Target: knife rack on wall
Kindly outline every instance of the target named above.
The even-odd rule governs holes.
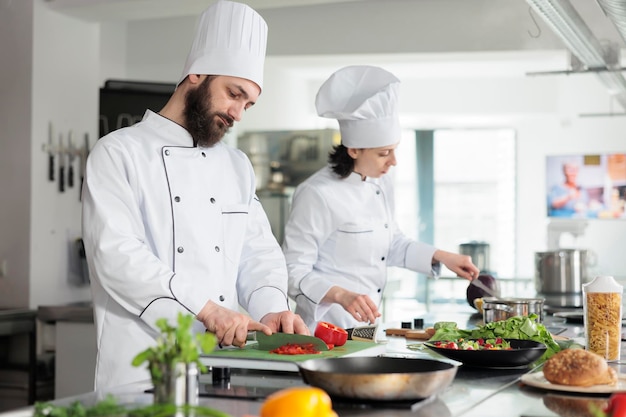
[[[76,144],[80,139],[75,138],[74,131],[70,130],[65,133],[61,131],[55,133],[53,123],[49,121],[47,143],[42,145],[42,151],[48,154],[47,164],[48,163],[47,175],[49,182],[53,182],[58,184],[58,191],[63,194],[67,188],[77,188],[79,201],[81,197],[82,184],[84,177],[86,161],[90,150],[90,142],[88,133],[84,133],[81,145]],[[76,177],[76,168],[79,174]]]

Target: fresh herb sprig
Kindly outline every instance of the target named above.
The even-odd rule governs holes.
[[[156,326],[160,329],[161,333],[155,346],[152,346],[136,355],[132,362],[132,366],[139,366],[147,362],[153,383],[157,384],[163,380],[162,368],[169,366],[173,367],[178,363],[190,364],[195,363],[202,372],[206,372],[206,367],[199,361],[200,351],[207,353],[213,350],[218,342],[215,335],[207,332],[194,335],[192,333],[193,316],[179,313],[177,319],[178,326],[173,326],[165,319],[157,319]]]

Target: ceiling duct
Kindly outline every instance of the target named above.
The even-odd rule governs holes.
[[[626,110],[626,81],[620,71],[619,54],[615,55],[615,48],[603,44],[597,39],[569,0],[527,0],[528,4],[537,12],[561,39],[570,51],[584,66],[586,71],[595,73],[609,92],[622,107]],[[597,0],[601,7],[618,28],[622,37],[626,40],[626,6],[623,0]]]

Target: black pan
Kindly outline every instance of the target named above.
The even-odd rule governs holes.
[[[323,389],[333,397],[382,401],[393,400],[415,400],[427,398],[440,392],[450,385],[455,377],[458,367],[449,363],[435,360],[383,357],[346,357],[340,358],[313,359],[302,362],[297,365],[305,383]]]
[[[467,366],[490,368],[507,368],[524,367],[529,365],[541,357],[547,349],[546,345],[536,341],[509,339],[511,350],[471,350],[449,349],[438,347],[429,342],[423,343],[426,347],[450,359],[457,360]]]

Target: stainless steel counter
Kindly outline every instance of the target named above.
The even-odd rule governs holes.
[[[339,416],[385,416],[490,417],[514,416],[525,417],[554,417],[565,414],[554,413],[545,398],[558,399],[561,404],[575,404],[581,400],[581,396],[546,392],[521,385],[520,378],[531,369],[496,370],[460,366],[452,384],[438,396],[415,403],[354,403],[334,400],[333,405]],[[212,384],[211,373],[202,376],[200,404],[221,410],[235,417],[258,414],[264,396],[273,391],[290,386],[304,385],[298,373],[240,370],[233,369],[229,384]],[[144,391],[150,387],[148,381],[117,388],[111,392],[118,397],[119,401],[126,404],[150,404],[153,396]],[[430,357],[430,351],[415,351],[406,348],[407,342],[404,338],[389,337],[385,355],[415,357]],[[582,336],[582,324],[566,324],[550,316],[543,323],[565,336],[577,338]],[[59,400],[59,404],[66,404],[77,399],[90,404],[103,397],[108,392],[97,392]],[[468,315],[454,317],[460,327],[471,328],[480,318]],[[26,409],[2,417],[28,415]],[[432,323],[433,317],[425,316],[426,325]],[[604,401],[607,397],[599,396],[594,401]],[[623,373],[626,369],[618,369]]]

